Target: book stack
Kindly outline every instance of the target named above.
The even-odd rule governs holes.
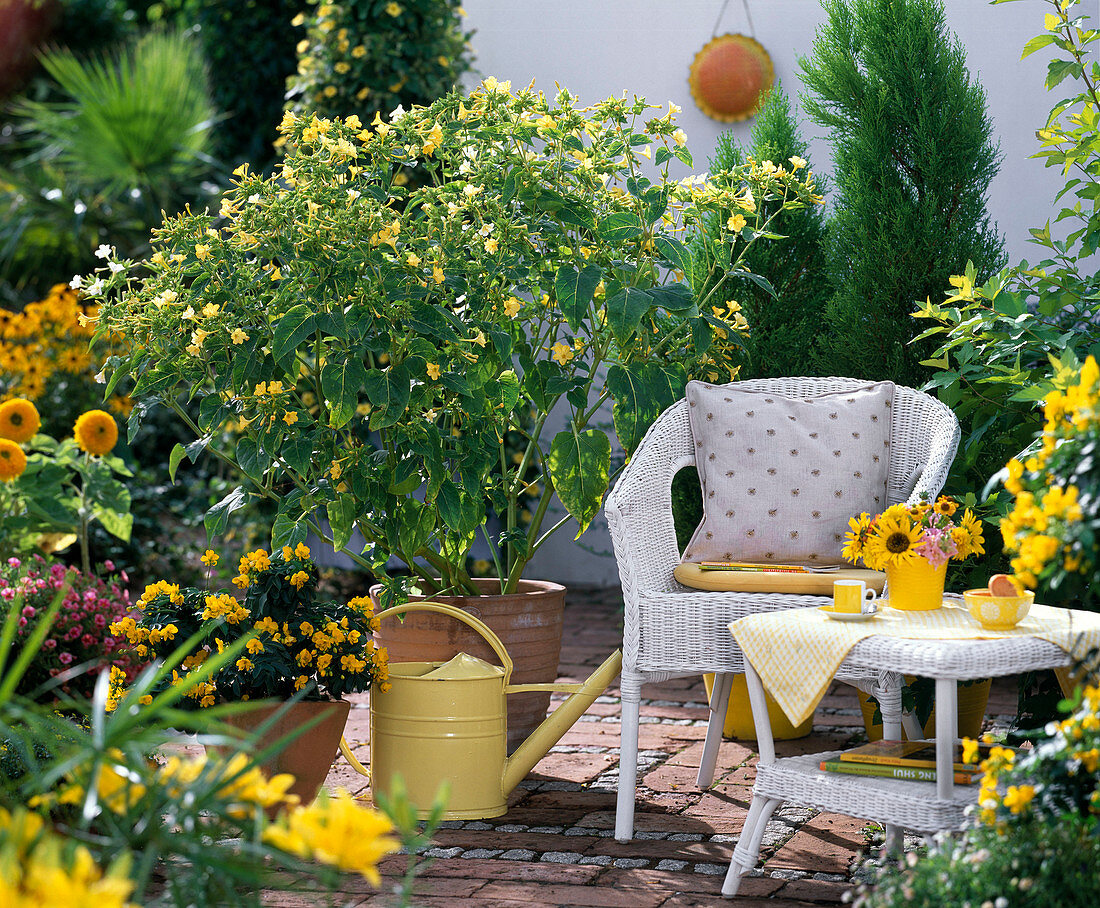
[[[936,782],[936,747],[934,741],[889,741],[885,740],[871,743],[842,753],[834,759],[821,762],[819,767],[824,771],[913,781]],[[961,745],[956,744],[953,759],[953,781],[957,784],[968,785],[973,784],[983,775],[977,764],[962,763]],[[978,764],[986,758],[992,745],[979,744]]]

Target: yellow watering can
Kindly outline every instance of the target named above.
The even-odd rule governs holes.
[[[391,608],[378,614],[379,620],[399,612],[430,611],[446,614],[476,630],[487,641],[502,663],[502,668],[463,653],[446,662],[409,662],[390,665],[389,691],[372,690],[370,729],[372,791],[390,792],[395,775],[402,779],[410,800],[425,818],[443,780],[451,783],[446,819],[476,819],[500,816],[506,812],[508,794],[598,697],[621,670],[622,654],[617,650],[582,684],[508,684],[514,666],[500,639],[484,622],[453,606],[421,601]],[[506,694],[528,691],[556,691],[572,693],[510,756],[506,756]]]

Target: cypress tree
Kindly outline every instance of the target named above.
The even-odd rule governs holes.
[[[734,299],[740,303],[751,333],[745,338],[738,379],[818,374],[816,350],[823,323],[823,310],[831,294],[824,247],[825,237],[824,213],[820,205],[784,211],[772,221],[772,230],[785,238],[771,243],[758,243],[750,249],[744,261],[749,270],[766,278],[776,290],[776,298],[755,284],[729,281],[710,300],[719,305]],[[742,148],[730,131],[719,135],[710,165],[711,172],[730,169],[743,164],[747,157],[789,168],[791,157],[804,159],[810,168],[808,144],[802,140],[789,98],[777,85],[767,96],[754,125],[748,150]],[[692,245],[697,266],[695,275],[696,297],[701,299],[720,276],[720,269],[708,261],[703,241],[697,236]],[[708,220],[707,229],[718,240],[723,227],[717,215]],[[764,214],[769,216],[781,206],[777,201],[764,205]],[[817,177],[818,191],[824,193],[823,180]]]
[[[1000,163],[981,86],[968,73],[963,45],[946,27],[940,0],[823,0],[828,19],[818,32],[811,57],[799,61],[806,92],[802,104],[813,121],[828,129],[834,152],[835,213],[830,224],[829,247],[835,292],[825,311],[831,333],[822,358],[822,371],[920,386],[930,375],[919,363],[931,355],[931,343],[908,343],[919,331],[911,316],[917,300],[940,297],[952,274],[961,274],[970,259],[982,282],[1004,265],[1003,242],[985,209],[986,190]]]

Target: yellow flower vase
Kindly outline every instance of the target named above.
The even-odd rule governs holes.
[[[939,609],[942,603],[947,564],[934,568],[925,558],[917,557],[903,564],[886,566],[887,584],[886,589],[888,605],[899,610],[922,611]]]

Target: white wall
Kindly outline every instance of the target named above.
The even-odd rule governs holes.
[[[730,127],[742,141],[747,140],[752,122],[727,126],[707,118],[694,104],[688,86],[688,69],[696,53],[710,38],[723,0],[465,0],[478,74],[511,80],[514,88],[534,81],[536,88],[552,93],[557,82],[587,103],[626,92],[664,106],[671,99],[683,109],[677,120],[687,133],[698,172],[704,171],[718,133]],[[1050,6],[1037,0],[992,6],[985,0],[947,0],[947,21],[966,47],[970,69],[985,88],[989,111],[1004,158],[998,175],[989,188],[988,208],[1005,236],[1010,261],[1039,258],[1029,246],[1027,228],[1040,225],[1053,215],[1052,198],[1062,183],[1057,172],[1028,157],[1038,147],[1033,133],[1044,124],[1052,99],[1043,86],[1047,56],[1042,51],[1020,61],[1023,43],[1043,30],[1043,16]],[[755,36],[771,55],[779,81],[794,99],[799,95],[798,57],[811,53],[814,34],[825,16],[817,0],[749,0]],[[571,544],[574,531],[561,533],[541,553],[530,574],[566,582],[614,585],[618,581],[613,559],[593,557]],[[831,170],[829,148],[820,129],[808,122],[804,127],[815,169],[826,174]],[[730,0],[717,32],[749,33],[740,0]],[[598,549],[611,549],[603,524],[588,531],[581,541]],[[1078,8],[1100,23],[1100,0],[1087,0]]]

